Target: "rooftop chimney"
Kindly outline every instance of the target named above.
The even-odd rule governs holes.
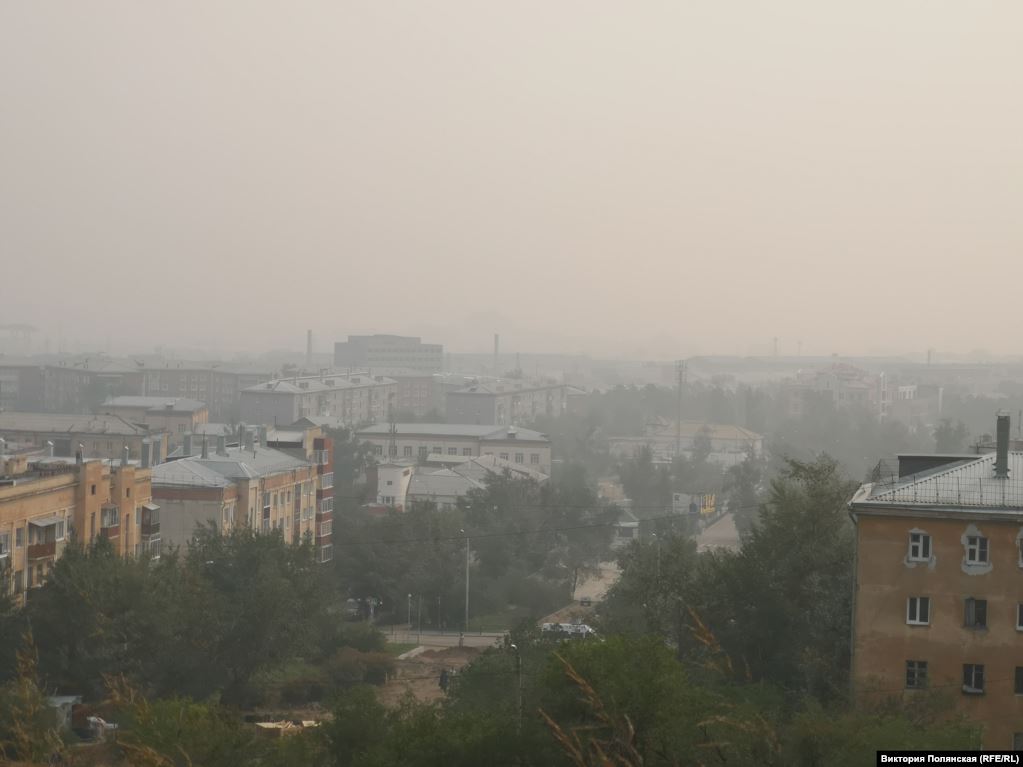
[[[227,442],[226,435],[219,435],[217,438],[217,456],[228,456],[227,447]]]
[[[312,369],[313,341],[311,328],[307,332],[306,364],[306,370],[308,371]]]
[[[141,464],[142,468],[150,468],[152,465],[152,443],[148,440],[143,440],[141,446]]]
[[[124,444],[122,452],[122,466],[124,467],[128,466],[129,462],[130,450],[129,446],[125,445]]]
[[[53,441],[47,441],[46,444],[49,457],[54,457],[54,453],[55,447]]]
[[[193,445],[193,435],[190,433],[188,433],[183,436],[183,453],[184,457],[188,457],[192,455]]]
[[[258,434],[259,444],[265,447],[268,439],[268,428],[264,425],[258,426]]]
[[[209,458],[208,445],[208,438],[206,434],[203,434],[203,438],[201,450],[201,458],[205,460]],[[220,437],[217,439],[225,439],[224,437]]]
[[[80,442],[77,447],[76,454],[76,464],[82,465],[84,461],[84,445]]]
[[[996,456],[994,470],[994,478],[1005,479],[1009,477],[1008,458],[1010,427],[1010,416],[1000,412],[997,416],[996,437]]]
[[[244,449],[246,452],[250,452],[254,450],[254,437],[253,432],[249,429],[245,429],[244,434]]]

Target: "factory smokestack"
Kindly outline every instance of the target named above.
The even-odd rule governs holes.
[[[313,351],[312,331],[310,328],[307,333],[306,359],[305,363],[306,371],[307,372],[312,370],[312,357]]]
[[[494,333],[494,358],[493,363],[494,375],[495,377],[499,376],[499,369],[498,365],[499,355],[499,334]]]

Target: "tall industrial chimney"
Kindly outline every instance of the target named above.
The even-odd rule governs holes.
[[[996,455],[994,471],[995,478],[1004,479],[1009,477],[1008,459],[1010,428],[1010,416],[1000,412],[997,416],[996,437]]]
[[[499,376],[499,369],[498,365],[499,355],[499,334],[494,333],[494,356],[493,365],[494,371],[493,375],[496,377]]]
[[[305,364],[306,372],[312,371],[312,357],[313,351],[312,331],[310,328],[307,332],[307,338],[306,359]]]

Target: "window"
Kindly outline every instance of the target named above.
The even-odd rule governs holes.
[[[91,486],[90,493],[92,496],[96,495],[96,486],[97,485],[93,484]]]
[[[383,452],[383,446],[379,445],[375,445],[374,448],[374,454],[378,456],[382,456]]]
[[[397,457],[397,446],[392,444],[389,447],[388,455],[393,458],[393,457]]]
[[[140,526],[141,522],[141,507],[136,507],[135,512],[135,523],[136,527]]]
[[[15,532],[15,543],[16,547],[20,548],[24,546],[24,528],[17,528]]]
[[[463,457],[464,456],[472,457],[472,448],[463,448],[462,453]]]
[[[509,458],[509,454],[507,453],[500,453],[498,457],[502,460],[508,460]]]
[[[534,465],[538,465],[540,457],[539,454],[534,453],[530,455],[530,463]]]
[[[411,446],[404,446],[403,451],[404,458],[405,457],[411,457],[413,453],[413,450]]]
[[[967,536],[966,557],[967,564],[984,564],[988,562],[988,538],[980,536]]]
[[[443,451],[442,447],[438,446],[434,446],[432,450],[432,454],[442,455]]]
[[[119,526],[119,515],[117,507],[109,507],[101,509],[101,528],[113,528]]]
[[[987,604],[986,600],[982,600],[971,598],[965,599],[964,618],[964,625],[969,628],[986,628],[986,610]]]
[[[967,694],[984,694],[984,666],[981,664],[963,664],[963,692]]]
[[[931,545],[931,538],[928,534],[916,532],[918,533],[910,533],[909,556],[909,561],[927,561],[930,559]]]
[[[428,447],[418,447],[418,457],[423,460],[427,459],[428,453]]]
[[[321,488],[328,489],[333,487],[333,480],[334,476],[333,472],[322,474],[321,483]]]
[[[922,661],[908,660],[906,663],[906,689],[922,689],[927,687],[927,661]]]
[[[65,537],[65,520],[61,520],[56,523],[55,541],[63,541]]]
[[[8,557],[11,551],[11,538],[9,533],[0,534],[0,557]]]
[[[320,537],[330,535],[332,532],[332,521],[328,519],[327,521],[321,522],[319,528],[319,533]]]
[[[459,450],[455,447],[449,447],[447,451],[447,454],[453,456],[457,456]]]
[[[263,506],[264,510],[269,510],[271,503],[271,498],[270,493],[264,491],[263,496]]]
[[[929,597],[909,597],[907,603],[907,616],[906,620],[907,624],[916,625],[929,625]]]
[[[319,562],[322,563],[328,562],[332,560],[332,550],[333,548],[332,543],[324,546],[320,547],[319,554]]]
[[[322,499],[321,499],[319,507],[320,513],[325,513],[333,511],[333,498],[331,497]]]
[[[391,486],[393,485],[393,481],[391,480],[387,480],[386,483],[387,486]]]

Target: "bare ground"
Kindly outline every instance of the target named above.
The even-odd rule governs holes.
[[[444,694],[439,685],[440,674],[443,669],[456,670],[466,665],[482,652],[482,648],[472,647],[452,647],[440,649],[429,649],[409,659],[397,661],[397,676],[378,689],[378,699],[386,706],[396,706],[410,692],[419,702],[432,702],[440,699]]]

